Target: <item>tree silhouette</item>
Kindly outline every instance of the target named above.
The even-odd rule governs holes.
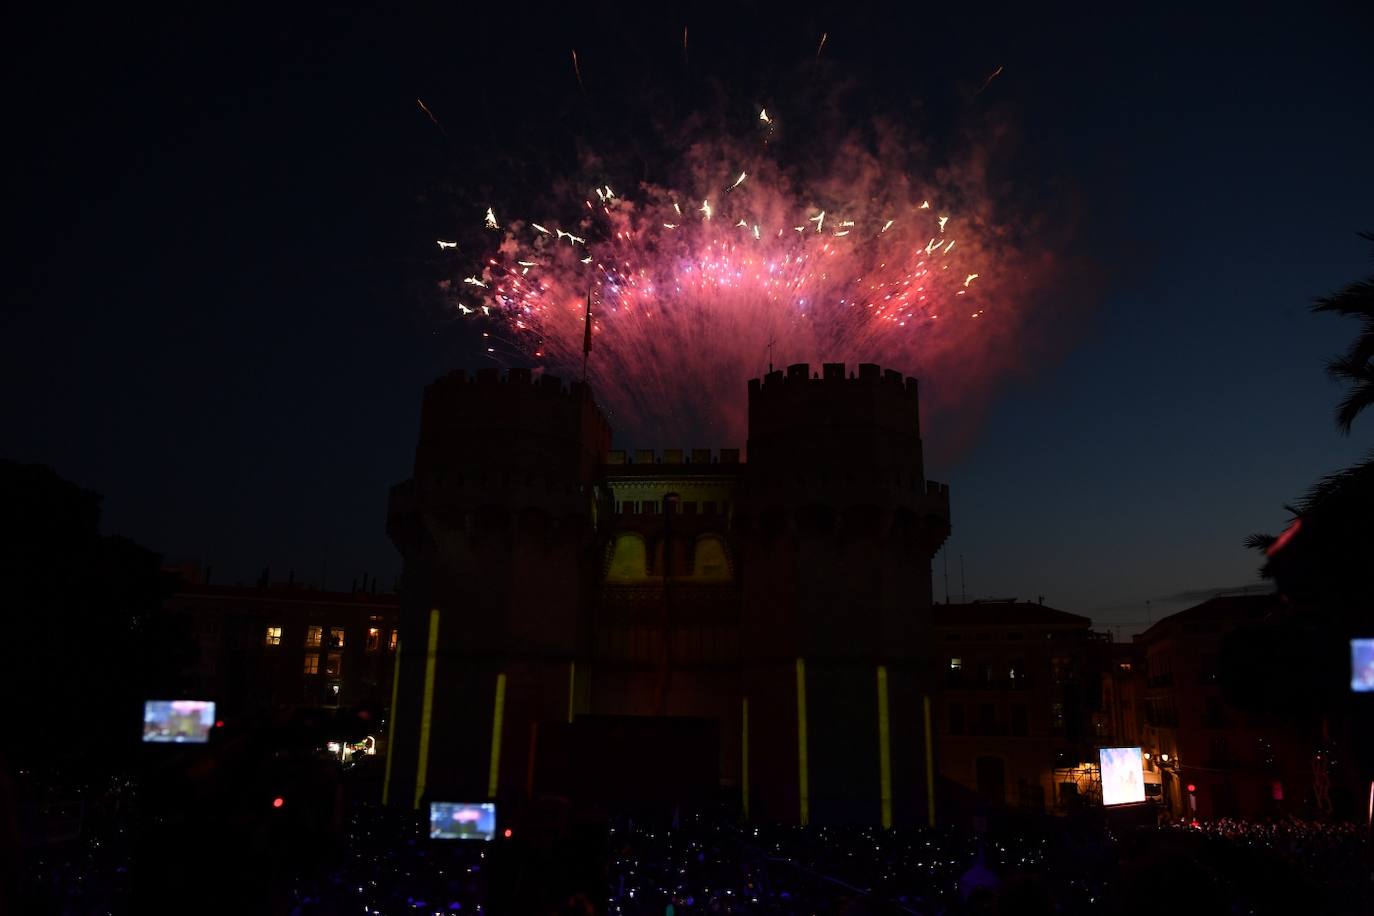
[[[1307,605],[1315,612],[1345,616],[1374,597],[1374,497],[1374,452],[1359,464],[1323,478],[1312,487],[1296,507],[1288,507],[1293,519],[1281,535],[1253,534],[1245,541],[1247,547],[1264,551],[1267,558],[1260,574],[1274,580],[1279,590],[1290,599]],[[1361,328],[1346,352],[1328,362],[1327,373],[1350,386],[1336,409],[1336,426],[1342,433],[1349,434],[1357,418],[1374,403],[1374,274],[1315,301],[1311,311],[1360,318]],[[1374,243],[1374,233],[1361,233],[1360,237]]]
[[[1366,279],[1354,282],[1332,295],[1317,299],[1311,310],[1316,313],[1331,313],[1361,319],[1361,330],[1346,352],[1328,363],[1327,372],[1334,378],[1350,385],[1348,393],[1338,406],[1336,417],[1337,426],[1348,435],[1355,419],[1374,402],[1374,274]],[[1374,242],[1374,233],[1360,233],[1361,238]]]
[[[5,584],[7,635],[0,648],[0,685],[11,702],[6,729],[21,738],[10,753],[13,762],[32,765],[84,766],[106,755],[125,753],[141,733],[141,701],[146,690],[170,690],[182,660],[160,628],[158,610],[169,588],[158,555],[124,538],[100,536],[100,495],[62,479],[51,468],[0,460],[0,578]]]

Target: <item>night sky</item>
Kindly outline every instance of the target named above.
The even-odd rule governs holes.
[[[213,564],[216,582],[254,581],[262,567],[341,589],[366,571],[389,585],[401,566],[384,533],[387,487],[409,475],[423,384],[452,368],[481,366],[475,338],[428,297],[433,239],[444,235],[445,201],[480,194],[542,146],[550,159],[611,119],[628,92],[665,97],[681,108],[721,92],[747,100],[806,90],[777,84],[802,69],[825,31],[824,70],[868,88],[877,107],[920,97],[932,124],[968,120],[969,88],[1005,68],[976,101],[1023,136],[1022,182],[1053,181],[1074,188],[1075,255],[1092,266],[1092,306],[1041,330],[1036,369],[1001,389],[971,445],[926,472],[952,485],[951,596],[959,600],[961,555],[969,597],[1038,597],[1127,634],[1188,602],[1259,580],[1244,536],[1283,527],[1286,501],[1368,450],[1368,427],[1342,438],[1330,419],[1340,391],[1321,368],[1354,335],[1354,324],[1307,314],[1309,300],[1370,272],[1370,246],[1354,234],[1374,229],[1374,29],[1369,12],[1302,4],[1230,16],[866,13],[795,6],[659,4],[629,17],[608,7],[486,5],[480,14],[456,6],[447,16],[276,11],[265,17],[196,11],[139,23],[124,11],[27,13],[8,34],[6,195],[12,228],[0,331],[0,455],[43,463],[105,496],[105,526],[174,558]],[[587,92],[580,94],[568,52],[576,46]],[[445,126],[441,135],[414,103],[422,97]],[[688,63],[681,61],[682,25],[692,34]]]

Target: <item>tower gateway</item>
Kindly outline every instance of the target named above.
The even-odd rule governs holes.
[[[917,382],[873,365],[826,364],[818,375],[799,363],[750,382],[747,461],[734,449],[610,450],[611,430],[586,387],[522,370],[452,373],[426,388],[413,477],[392,489],[387,529],[404,558],[400,657],[389,731],[385,800],[392,805],[419,806],[429,799],[523,801],[551,794],[613,810],[669,809],[685,802],[728,802],[749,817],[801,822],[924,823],[934,818],[929,694],[932,670],[931,559],[949,533],[949,487],[924,479]]]

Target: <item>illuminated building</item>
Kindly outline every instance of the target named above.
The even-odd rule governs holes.
[[[1227,699],[1222,668],[1227,638],[1243,629],[1263,629],[1286,609],[1273,594],[1217,597],[1159,620],[1136,638],[1145,658],[1145,706],[1144,747],[1152,755],[1147,765],[1164,784],[1164,803],[1175,817],[1246,817],[1327,814],[1339,799],[1343,780],[1350,778],[1344,753],[1326,754],[1320,761],[1321,735],[1297,727],[1278,710],[1238,709]],[[1331,734],[1341,739],[1339,711],[1331,711]]]
[[[735,450],[612,451],[610,427],[585,388],[520,369],[451,374],[426,389],[413,477],[392,490],[388,530],[404,558],[400,670],[386,796],[392,803],[418,805],[426,798],[515,800],[549,791],[671,803],[693,787],[727,792],[749,815],[786,820],[924,824],[932,815],[933,751],[930,739],[931,559],[949,531],[949,488],[925,479],[916,381],[872,365],[826,364],[817,375],[801,363],[749,383],[748,461]]]
[[[1080,780],[1088,779],[1098,746],[1137,744],[1129,690],[1119,685],[1133,673],[1129,646],[1113,646],[1107,635],[1092,631],[1090,619],[1032,602],[1001,600],[935,606],[934,616],[943,686],[938,698],[939,770],[944,777],[974,793],[987,804],[1039,811],[1063,811],[1075,803]]]
[[[193,695],[217,699],[221,714],[232,717],[300,707],[367,707],[384,716],[389,697],[394,646],[398,628],[398,601],[396,595],[359,592],[330,592],[285,585],[249,587],[182,584],[165,603],[164,612],[171,621],[178,621],[193,650],[186,674]]]

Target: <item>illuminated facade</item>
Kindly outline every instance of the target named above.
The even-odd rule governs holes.
[[[1146,774],[1156,774],[1163,785],[1163,802],[1172,815],[1180,818],[1309,816],[1330,814],[1333,794],[1340,799],[1340,753],[1333,780],[1330,756],[1323,759],[1319,735],[1307,734],[1280,716],[1239,709],[1229,703],[1222,681],[1222,662],[1227,638],[1245,628],[1260,627],[1285,607],[1275,595],[1219,596],[1159,620],[1135,638],[1144,656],[1145,676],[1143,747],[1151,753]]]
[[[395,595],[360,592],[329,592],[283,585],[248,587],[184,584],[165,601],[164,615],[184,623],[184,634],[195,648],[191,666],[185,673],[192,695],[215,698],[224,716],[253,715],[300,707],[369,708],[384,717],[391,685],[395,643],[398,633],[398,602]]]
[[[427,388],[413,477],[392,490],[388,530],[404,557],[400,662],[385,796],[393,804],[420,805],[425,799],[514,801],[548,792],[601,794],[567,775],[593,758],[626,800],[705,779],[753,816],[817,822],[924,823],[932,816],[931,672],[931,559],[950,530],[948,487],[925,480],[916,381],[872,365],[828,364],[817,374],[803,363],[750,382],[748,462],[735,450],[612,451],[609,426],[586,389],[520,370],[453,373]]]
[[[1098,747],[1139,744],[1131,646],[1114,645],[1107,634],[1093,632],[1090,619],[1032,602],[998,600],[936,606],[934,613],[942,686],[937,717],[939,772],[986,803],[1036,812],[1065,812],[1076,806],[1080,795],[1092,795]]]

